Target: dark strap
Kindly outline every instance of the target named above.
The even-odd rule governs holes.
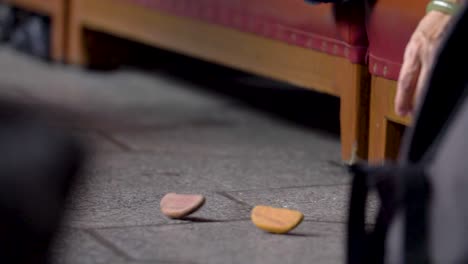
[[[393,165],[387,165],[379,167],[361,165],[350,166],[350,170],[354,176],[352,184],[348,218],[347,259],[347,264],[383,264],[385,259],[385,246],[388,228],[398,208],[404,208],[405,217],[404,252],[405,263],[429,263],[427,231],[427,216],[429,197],[429,185],[423,170],[416,166],[401,167]],[[381,205],[379,209],[375,224],[373,229],[366,231],[366,207],[368,196],[371,191],[377,191]]]
[[[352,186],[348,217],[347,260],[347,264],[380,264],[384,262],[385,239],[387,232],[387,228],[394,213],[394,209],[397,203],[395,200],[395,177],[391,177],[396,169],[392,166],[376,167],[371,167],[362,165],[354,165],[350,167],[350,171],[354,176]],[[366,205],[369,192],[377,189],[381,203],[381,206],[378,213],[374,229],[370,231],[366,231]]]
[[[365,228],[365,211],[368,193],[367,177],[366,173],[358,166],[356,165],[349,168],[354,177],[353,177],[350,200],[348,216],[347,245],[347,264],[356,264],[360,263],[365,264],[364,260],[366,255],[367,245],[367,236]]]
[[[428,212],[430,190],[428,180],[422,168],[413,167],[404,169],[400,175],[403,180],[404,196],[405,227],[404,231],[405,237],[404,255],[405,263],[421,263],[425,264],[430,263],[428,243],[428,221],[429,217]]]

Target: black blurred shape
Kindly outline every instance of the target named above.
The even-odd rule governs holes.
[[[14,29],[15,23],[15,9],[12,7],[6,4],[2,3],[0,3],[0,42],[8,41]]]
[[[79,140],[72,135],[67,129],[51,122],[46,116],[35,113],[33,108],[29,109],[9,103],[0,103],[0,258],[0,263],[27,264],[40,264],[49,263],[48,256],[49,248],[60,225],[64,204],[71,189],[72,184],[84,161],[84,149]]]
[[[5,3],[0,3],[0,42],[4,42],[9,44],[16,49],[39,58],[50,61],[50,19],[44,16],[35,13],[29,12]]]

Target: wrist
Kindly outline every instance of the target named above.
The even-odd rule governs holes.
[[[440,12],[443,13],[450,15],[455,15],[453,14],[457,13],[461,6],[461,3],[458,3],[465,0],[432,0],[432,2],[431,0],[427,6],[426,10],[426,14],[427,13],[434,11]]]

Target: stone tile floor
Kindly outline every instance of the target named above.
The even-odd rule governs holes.
[[[113,125],[86,129],[82,134],[93,147],[93,159],[78,182],[68,207],[66,220],[53,252],[55,263],[71,264],[112,263],[118,264],[159,263],[203,264],[218,263],[294,264],[307,263],[342,263],[344,252],[344,224],[349,178],[340,162],[340,147],[337,134],[338,120],[338,104],[336,99],[306,91],[173,55],[167,56],[152,69],[128,67],[108,72],[94,72],[68,66],[44,63],[0,46],[0,76],[1,94],[18,98],[64,105],[85,113],[98,113],[111,119]],[[305,221],[290,235],[271,235],[256,229],[249,220],[250,209],[258,203],[298,209],[305,213]],[[207,197],[207,204],[188,221],[175,221],[165,218],[159,211],[159,200],[166,192],[204,193]]]

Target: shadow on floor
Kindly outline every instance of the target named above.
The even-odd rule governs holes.
[[[163,50],[128,41],[115,38],[113,44],[117,40],[122,42],[121,47],[125,47],[125,54],[132,54],[124,59],[123,67],[131,67],[187,82],[198,89],[223,96],[227,96],[240,104],[245,105],[279,120],[307,129],[312,129],[338,138],[340,133],[339,114],[339,98],[268,79],[246,73]],[[114,38],[106,35],[105,38]]]

